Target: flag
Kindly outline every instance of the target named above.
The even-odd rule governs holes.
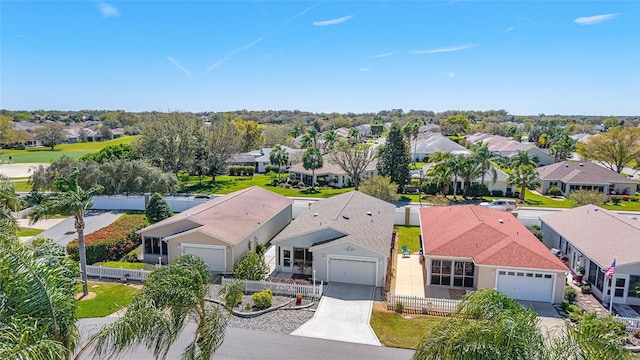
[[[611,265],[606,269],[605,274],[607,276],[610,280],[615,273],[615,270],[616,262],[615,257]]]

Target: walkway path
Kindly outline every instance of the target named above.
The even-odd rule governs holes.
[[[425,297],[424,271],[422,265],[419,260],[420,256],[418,255],[412,255],[408,258],[404,258],[402,254],[398,254],[397,257],[395,293],[395,295]]]
[[[382,346],[369,323],[373,304],[374,287],[369,286],[348,284],[330,283],[320,302],[313,318],[291,333],[292,335],[363,344]]]

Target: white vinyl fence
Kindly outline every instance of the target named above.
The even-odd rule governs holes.
[[[411,296],[403,296],[391,294],[387,294],[387,308],[390,310],[398,310],[399,304],[402,304],[403,313],[423,314],[428,315],[448,315],[454,312],[461,302],[460,300],[447,299],[441,298],[427,298]]]
[[[298,293],[301,293],[303,297],[318,299],[323,295],[323,281],[315,285],[306,285],[290,284],[274,282],[261,281],[241,280],[244,285],[244,291],[250,293],[262,291],[267,288],[271,289],[272,293],[276,295],[294,296]],[[225,285],[234,279],[222,278],[222,285]]]
[[[616,316],[615,319],[619,321],[623,322],[627,324],[627,330],[640,330],[640,317],[632,318],[634,317],[624,317]]]
[[[87,265],[87,276],[102,278],[121,279],[124,275],[130,280],[135,280],[142,281],[146,280],[148,274],[152,271],[144,270],[139,270],[116,268],[112,268],[99,266]]]
[[[97,195],[93,197],[93,205],[92,209],[97,210],[135,210],[144,211],[146,207],[146,203],[149,201],[150,195],[114,195],[110,196],[104,195]],[[205,198],[196,198],[193,196],[162,196],[166,201],[173,212],[181,212],[193,207],[202,204],[210,199]]]

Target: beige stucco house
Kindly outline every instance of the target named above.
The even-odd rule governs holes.
[[[585,275],[583,279],[589,282],[592,286],[591,292],[597,297],[606,302],[610,301],[610,288],[614,288],[613,303],[636,305],[640,305],[640,295],[634,291],[636,286],[640,286],[640,220],[628,216],[622,215],[606,210],[594,205],[587,205],[563,211],[540,216],[541,228],[544,235],[543,242],[547,247],[557,249],[563,252],[568,259],[569,265],[575,273],[581,266],[585,268]],[[616,258],[615,273],[611,279],[607,278],[604,273]]]
[[[142,236],[144,262],[168,264],[183,254],[193,254],[199,256],[208,264],[211,271],[226,273],[233,271],[235,265],[251,250],[255,250],[258,244],[266,244],[292,220],[292,200],[260,187],[256,186],[221,196],[140,230],[138,232]]]
[[[330,155],[327,154],[323,156],[323,167],[316,169],[314,173],[310,170],[305,169],[302,163],[292,165],[289,169],[289,173],[296,174],[297,178],[308,186],[312,185],[313,174],[315,173],[316,182],[321,183],[326,183],[328,186],[340,188],[353,186],[353,182],[349,175],[338,165],[332,162]],[[372,160],[360,174],[361,179],[377,175],[377,160]]]
[[[555,303],[560,303],[564,295],[564,289],[568,268],[554,255],[521,223],[511,213],[478,207],[474,205],[425,208],[420,208],[420,222],[427,284],[426,293],[433,293],[429,287],[465,290],[486,289],[496,289],[514,299]]]
[[[609,194],[613,193],[620,194],[634,195],[638,184],[636,180],[621,175],[611,170],[590,161],[582,161],[578,162],[568,161],[565,161],[545,166],[539,167],[537,169],[541,183],[541,192],[546,195],[550,187],[556,187],[560,188],[564,196],[568,196],[570,191],[579,189],[594,190]]]
[[[271,242],[276,245],[277,257],[276,267],[279,272],[311,275],[315,272],[316,279],[322,281],[370,285],[384,287],[393,239],[395,206],[379,199],[356,191],[346,193],[313,203],[278,235]]]

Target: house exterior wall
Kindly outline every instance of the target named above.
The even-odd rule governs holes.
[[[608,183],[579,184],[570,183],[565,183],[561,181],[555,180],[541,180],[540,191],[543,194],[547,194],[550,187],[555,186],[563,190],[563,196],[568,196],[571,190],[571,186],[576,186],[589,187],[593,186],[595,188],[602,187],[605,194],[609,194],[612,190],[613,191],[619,194],[626,193],[630,195],[635,195],[637,186],[631,183],[616,183],[612,184]]]
[[[546,247],[550,249],[553,248],[560,249],[560,235],[558,234],[541,220],[541,231],[543,235],[542,241]]]
[[[616,273],[621,274],[628,274],[635,277],[640,278],[640,263],[635,264],[620,266],[616,267]],[[627,298],[626,304],[632,305],[636,305],[640,306],[640,295],[634,297],[629,295]],[[628,294],[632,294],[634,290],[636,283],[630,278],[629,290]],[[640,283],[636,284],[640,286]]]
[[[270,241],[283,229],[291,222],[292,216],[292,203],[284,209],[270,219],[244,238],[238,243],[235,245],[233,253],[233,261],[232,265],[235,266],[250,250],[255,252],[257,245],[262,244],[266,245]]]
[[[613,189],[616,193],[621,194],[626,193],[631,196],[636,194],[637,186],[637,184],[633,183],[614,183],[613,185]]]
[[[313,255],[313,264],[312,268],[316,271],[316,279],[322,281],[328,281],[328,258],[331,256],[344,256],[376,258],[377,260],[377,272],[376,287],[385,287],[385,282],[387,262],[387,256],[370,250],[352,242],[341,242],[341,243],[319,249],[312,251]]]
[[[169,263],[172,263],[177,258],[183,254],[180,245],[184,243],[208,245],[219,245],[227,247],[226,261],[227,267],[226,271],[231,272],[233,271],[232,253],[233,246],[219,239],[214,238],[198,232],[194,232],[168,240],[169,245],[168,252]]]
[[[185,219],[186,220],[179,221],[157,228],[148,230],[140,233],[141,236],[154,237],[158,237],[162,238],[167,237],[172,235],[190,230],[201,226],[201,225]]]

